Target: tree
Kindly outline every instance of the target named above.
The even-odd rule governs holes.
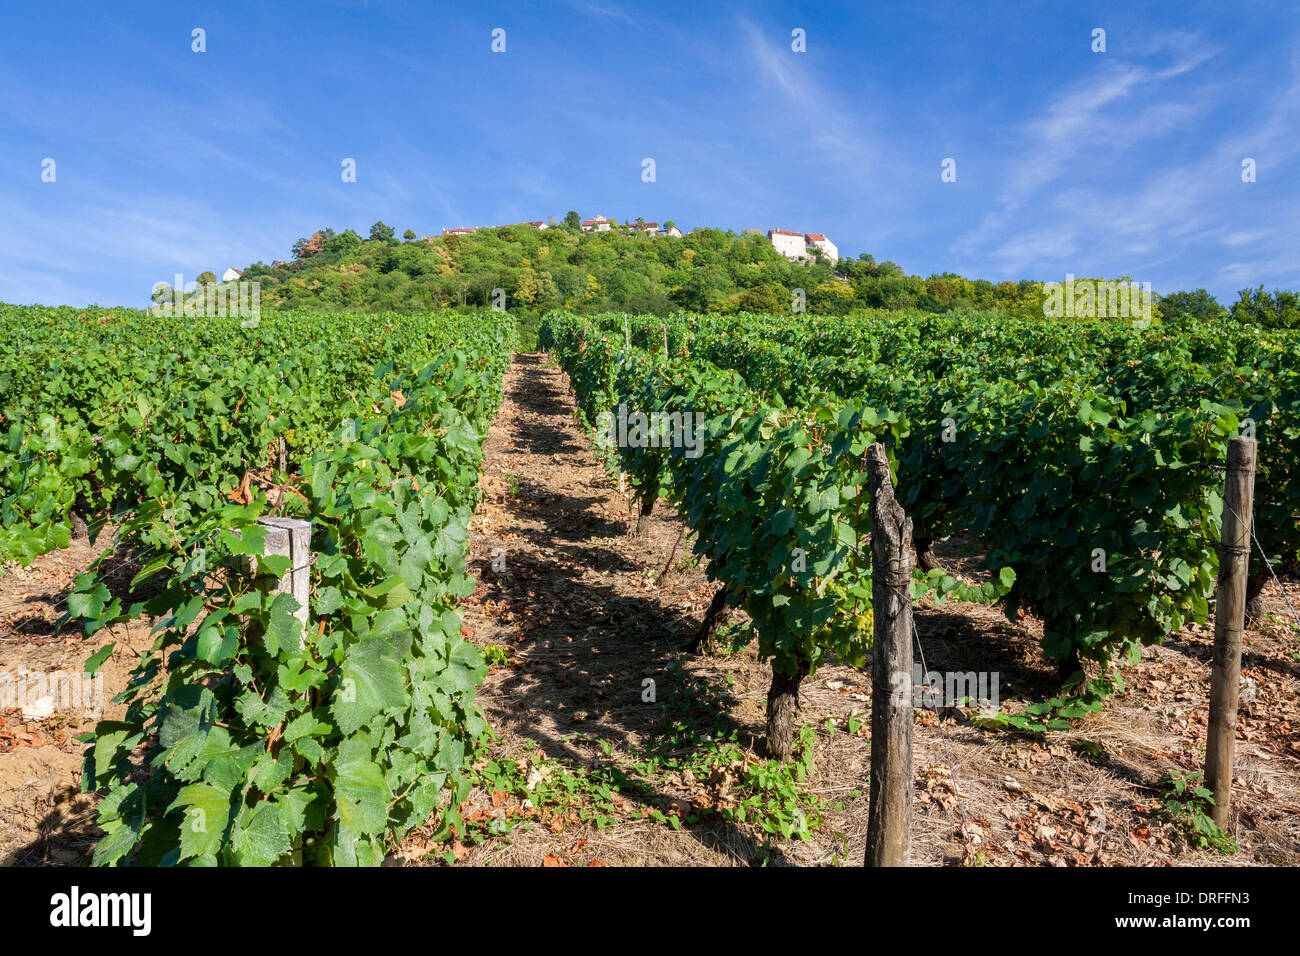
[[[731,290],[731,283],[723,271],[714,266],[702,266],[690,269],[684,282],[670,293],[673,300],[679,307],[696,312],[707,312],[715,304],[722,300]]]
[[[572,229],[581,229],[581,219],[580,215],[577,211],[571,210],[565,214],[563,221],[564,225]]]
[[[403,239],[407,241],[411,241],[416,240],[417,236],[416,232],[412,229],[408,228],[403,235]]]
[[[808,304],[810,311],[818,314],[841,315],[848,311],[853,300],[854,292],[852,285],[841,281],[828,281],[818,285],[809,291]],[[786,299],[786,307],[788,307],[789,299],[787,294]]]
[[[1177,322],[1181,320],[1200,321],[1225,317],[1229,312],[1204,287],[1192,291],[1178,291],[1159,297],[1160,318],[1165,322]]]
[[[552,272],[553,277],[557,290],[557,294],[562,303],[568,305],[582,296],[586,288],[586,276],[583,271],[565,262],[556,265]]]
[[[1276,290],[1270,295],[1261,284],[1256,290],[1241,290],[1239,300],[1232,306],[1231,315],[1234,320],[1241,323],[1258,325],[1264,328],[1300,328],[1300,297],[1295,292]]]
[[[343,233],[336,235],[331,234],[323,245],[323,251],[330,254],[346,254],[362,244],[361,236],[353,230],[347,229]]]
[[[929,312],[940,313],[944,311],[943,305],[940,299],[936,296],[929,292],[922,292],[916,298],[916,307]]]
[[[790,297],[786,290],[773,284],[766,284],[747,289],[739,294],[737,301],[737,306],[740,311],[759,313],[770,313],[775,314],[787,311],[789,307]]]
[[[213,284],[217,283],[217,276],[211,270],[200,273],[197,277],[197,284],[201,286]]]
[[[378,221],[371,226],[369,237],[371,241],[382,241],[386,242],[394,238],[395,230],[381,221]]]
[[[529,265],[520,274],[514,292],[514,298],[525,304],[531,304],[538,299],[542,292],[541,284],[537,275]]]

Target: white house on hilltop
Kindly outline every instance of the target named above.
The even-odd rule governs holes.
[[[827,258],[834,262],[838,260],[838,250],[834,243],[829,240],[824,234],[805,234],[806,246],[820,249]]]
[[[237,281],[242,278],[242,272],[230,266],[221,276],[221,282],[228,282]]]
[[[775,250],[789,259],[798,259],[806,257],[807,252],[804,234],[784,229],[770,229],[768,233],[769,238]]]
[[[775,250],[787,258],[794,260],[810,258],[812,249],[818,249],[833,262],[838,260],[838,249],[824,234],[816,233],[804,234],[784,229],[770,229],[767,234]]]
[[[581,225],[582,232],[600,232],[609,231],[613,224],[613,220],[608,219],[602,215],[599,215],[592,219],[582,220]]]

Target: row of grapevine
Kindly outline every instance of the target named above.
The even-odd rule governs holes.
[[[1276,524],[1259,530],[1266,547],[1294,559],[1298,542],[1295,470],[1298,424],[1296,338],[1253,330],[1139,330],[1100,323],[1009,322],[974,328],[933,316],[867,321],[752,316],[596,317],[584,319],[556,312],[544,321],[541,340],[568,370],[588,423],[621,404],[647,412],[704,412],[709,422],[703,453],[692,459],[672,447],[619,447],[617,457],[647,498],[670,496],[696,531],[711,574],[754,617],[762,656],[772,658],[775,675],[809,673],[828,650],[847,663],[861,658],[862,634],[824,641],[826,623],[862,624],[870,564],[858,543],[865,526],[860,454],[866,443],[878,439],[888,446],[903,501],[924,539],[960,534],[976,542],[1012,617],[1022,607],[1044,620],[1044,649],[1068,671],[1160,639],[1190,618],[1204,618],[1213,585],[1224,442],[1250,417],[1261,441],[1261,518]],[[939,571],[918,578],[918,586],[961,587]],[[791,559],[807,554],[802,572]]]
[[[344,321],[326,313],[266,314],[250,329],[234,319],[166,318],[129,310],[108,313],[0,305],[0,560],[29,561],[39,554],[68,544],[75,516],[92,523],[148,500],[161,503],[179,526],[217,505],[239,484],[245,471],[273,464],[278,440],[284,438],[291,461],[312,453],[329,438],[340,419],[363,413],[375,396],[374,369],[390,363],[426,363],[453,343],[475,341],[489,326],[470,317],[415,315],[356,316]],[[152,549],[166,548],[165,539],[143,542]]]
[[[899,452],[907,479],[901,497],[925,539],[961,533],[979,536],[991,567],[1014,566],[1019,582],[1009,598],[1010,608],[1025,607],[1046,621],[1046,649],[1053,657],[1104,659],[1114,647],[1158,640],[1190,617],[1202,617],[1213,587],[1224,440],[1244,423],[1260,444],[1256,529],[1262,550],[1254,553],[1253,585],[1262,586],[1270,565],[1295,568],[1300,560],[1300,481],[1291,481],[1300,444],[1300,336],[1221,323],[1178,330],[1138,329],[1111,323],[1013,322],[969,331],[950,320],[928,317],[914,322],[840,324],[831,331],[820,322],[790,323],[748,339],[731,328],[702,331],[696,341],[703,354],[783,383],[813,379],[837,395],[859,395],[904,402],[916,427]]]
[[[108,553],[77,581],[67,607],[90,635],[137,617],[154,621],[152,642],[117,701],[126,705],[124,719],[101,722],[88,737],[83,787],[101,792],[97,865],[376,865],[408,831],[439,813],[445,830],[458,823],[457,809],[468,790],[466,758],[487,726],[473,696],[487,665],[460,633],[458,600],[474,588],[464,563],[487,427],[499,406],[516,330],[499,315],[347,316],[297,313],[263,317],[256,330],[219,320],[158,328],[142,339],[153,316],[110,315],[102,331],[73,315],[38,315],[29,324],[32,344],[72,341],[49,394],[15,396],[4,412],[24,436],[19,449],[33,458],[31,421],[50,415],[55,434],[88,433],[92,449],[120,440],[142,459],[131,467],[94,458],[91,504],[116,511],[121,541],[149,543],[151,559],[133,581],[148,597],[130,604],[106,579]],[[257,580],[285,575],[290,559],[265,555],[262,519],[272,513],[312,521],[309,624],[304,634],[290,594],[270,594]],[[273,508],[258,484],[230,500],[244,470],[267,464],[276,437],[287,437],[293,453],[288,469],[274,476],[286,490]],[[60,449],[42,446],[36,456],[51,475],[75,479]],[[5,353],[12,374],[27,374],[37,352]],[[76,389],[77,375],[104,365],[95,389]],[[93,674],[114,650],[110,643],[87,663]],[[185,396],[169,407],[160,400],[169,393]]]
[[[625,347],[624,336],[568,314],[552,314],[545,319],[538,339],[570,373],[582,414],[591,426],[600,428],[602,414],[620,407],[672,416],[702,416],[697,455],[666,432],[653,441],[614,442],[620,466],[651,498],[661,494],[673,501],[696,534],[695,549],[706,559],[709,576],[724,583],[733,605],[742,606],[754,621],[761,657],[772,660],[773,681],[769,696],[768,749],[775,756],[786,756],[793,738],[789,705],[803,677],[831,658],[861,666],[870,645],[871,556],[866,546],[869,522],[863,454],[877,440],[894,446],[906,428],[899,412],[856,400],[797,408],[750,388],[736,372],[721,370],[704,359],[675,360],[670,331],[667,360],[660,349]],[[959,589],[967,599],[992,600],[1004,593],[1011,577],[1009,571],[984,588],[964,587],[952,579],[919,581],[920,592],[932,587]]]

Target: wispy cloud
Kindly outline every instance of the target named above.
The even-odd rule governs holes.
[[[1123,64],[1060,93],[1040,114],[1024,123],[1011,142],[1022,157],[1013,162],[992,210],[953,243],[952,252],[974,272],[1020,275],[1054,261],[1079,274],[1157,269],[1165,271],[1195,245],[1215,242],[1232,250],[1240,260],[1248,250],[1254,256],[1255,272],[1238,262],[1221,266],[1218,277],[1228,283],[1282,267],[1285,257],[1274,252],[1283,246],[1294,254],[1296,198],[1291,190],[1268,223],[1243,231],[1232,212],[1235,205],[1250,198],[1237,174],[1244,149],[1266,151],[1275,167],[1296,161],[1299,146],[1293,136],[1297,118],[1296,72],[1251,114],[1222,127],[1214,141],[1204,142],[1206,117],[1232,109],[1231,97],[1213,77],[1195,72],[1217,54],[1209,44],[1184,37],[1172,45],[1180,57],[1165,67]],[[1190,151],[1178,148],[1196,136],[1192,159],[1176,160]],[[1169,85],[1180,77],[1184,82],[1176,90]]]
[[[870,128],[868,116],[861,106],[851,112],[840,104],[840,94],[817,75],[809,56],[792,52],[789,41],[779,45],[773,41],[771,31],[763,31],[753,22],[743,17],[737,22],[746,41],[753,69],[752,78],[763,91],[765,97],[774,98],[771,119],[784,118],[779,135],[798,137],[797,141],[806,144],[804,151],[817,165],[830,165],[864,178],[870,174],[879,156],[879,144],[864,133]]]
[[[613,6],[580,0],[566,0],[566,4],[571,8],[590,15],[627,24],[633,26],[639,26],[639,22],[627,13]]]

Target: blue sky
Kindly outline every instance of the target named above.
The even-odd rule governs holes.
[[[1123,3],[620,4],[613,1],[451,5],[409,2],[50,3],[0,7],[0,302],[144,306],[154,282],[289,256],[293,240],[325,225],[365,232],[376,219],[423,234],[458,225],[488,225],[580,213],[742,229],[780,227],[827,233],[847,256],[867,252],[919,274],[948,271],[992,280],[1126,274],[1161,291],[1204,286],[1227,302],[1245,285],[1300,287],[1300,20],[1292,3]],[[941,183],[941,161],[956,159],[957,182]],[[206,29],[207,53],[191,52],[193,28]],[[340,179],[343,158],[357,160],[357,182]],[[1240,180],[1244,157],[1256,159],[1257,182]],[[506,30],[506,53],[491,52],[491,31]],[[1106,29],[1106,53],[1090,50],[1095,27]],[[656,160],[656,182],[641,182],[645,157]],[[806,53],[791,50],[794,28],[806,30]],[[56,160],[56,182],[40,179],[46,157]]]

